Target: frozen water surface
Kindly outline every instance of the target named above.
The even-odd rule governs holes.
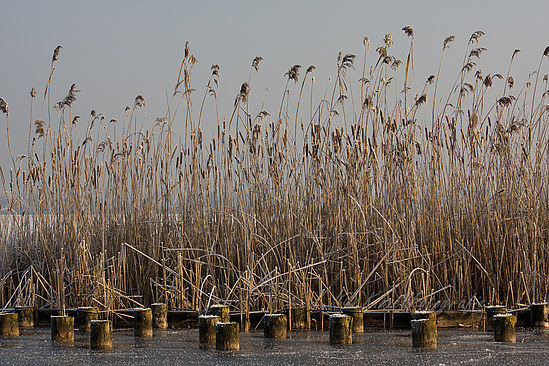
[[[74,345],[54,345],[50,340],[50,328],[37,328],[29,330],[22,329],[20,338],[0,338],[0,366],[65,365],[77,366],[124,365],[262,365],[316,365],[477,365],[549,365],[549,334],[547,330],[521,331],[517,332],[517,344],[494,343],[492,334],[477,331],[438,329],[438,349],[433,351],[419,351],[412,349],[410,330],[395,331],[367,330],[364,334],[353,334],[354,345],[340,346],[330,346],[328,332],[313,331],[307,332],[291,332],[285,340],[265,340],[261,331],[240,334],[240,352],[217,352],[214,345],[205,350],[200,347],[197,329],[155,331],[155,337],[147,339],[134,338],[132,329],[117,330],[113,332],[113,351],[93,351],[89,349],[89,335],[75,333]]]

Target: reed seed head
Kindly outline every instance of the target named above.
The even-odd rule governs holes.
[[[260,62],[264,59],[260,56],[256,56],[252,62],[252,67],[257,71],[259,71],[259,66]]]
[[[493,86],[493,83],[492,78],[489,74],[485,77],[484,82],[484,86],[487,88],[489,88]]]
[[[390,34],[385,34],[384,38],[384,42],[387,47],[388,47],[392,46],[393,42],[392,36],[393,38],[393,33],[388,33]]]
[[[363,39],[363,44],[367,49],[368,51],[370,47],[370,41],[368,37],[364,36]]]
[[[1,97],[0,98],[0,111],[4,113],[7,117],[9,114],[8,105],[5,99]]]
[[[408,25],[403,28],[402,29],[408,37],[412,37],[413,40],[414,36],[414,32],[412,28]]]
[[[134,108],[143,107],[147,106],[145,100],[142,95],[138,95],[135,99],[134,104]]]
[[[449,36],[444,40],[443,45],[443,49],[445,49],[449,47],[448,45],[455,40],[455,36],[451,35],[452,36]]]
[[[475,42],[478,44],[479,41],[482,36],[486,34],[483,32],[484,31],[478,30],[474,32],[473,33],[470,38],[469,43],[471,43]]]
[[[248,83],[246,82],[244,82],[241,86],[239,94],[236,96],[235,101],[235,106],[241,101],[245,103],[248,101],[248,97],[250,92],[250,87]]]
[[[52,58],[52,64],[58,61],[61,49],[63,48],[61,47],[63,46],[59,45],[55,48]]]
[[[418,107],[427,102],[427,94],[422,94],[416,101],[415,105],[418,106]]]
[[[39,138],[44,136],[44,128],[45,122],[42,120],[36,119],[35,122],[35,134],[38,135],[38,139]]]
[[[185,45],[184,58],[186,61],[189,58],[191,54],[190,53],[189,41],[186,41]]]
[[[287,75],[289,80],[294,80],[295,83],[299,82],[298,81],[299,74],[299,70],[301,67],[301,65],[297,64],[290,68],[288,72],[284,73],[286,77]]]
[[[513,96],[504,96],[499,99],[498,99],[497,103],[501,106],[505,107],[509,107],[515,99],[515,97]]]

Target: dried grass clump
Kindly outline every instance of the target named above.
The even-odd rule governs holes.
[[[275,311],[292,305],[320,309],[357,305],[369,308],[474,308],[487,303],[521,304],[547,300],[549,289],[549,224],[547,79],[537,83],[549,48],[544,51],[538,70],[522,89],[514,84],[510,65],[506,77],[496,73],[484,76],[476,62],[487,49],[478,46],[483,31],[472,34],[454,84],[443,98],[437,97],[444,53],[455,37],[444,39],[439,69],[413,94],[409,72],[412,66],[414,33],[410,26],[402,28],[410,41],[405,70],[394,52],[393,34],[386,34],[374,64],[367,63],[370,41],[364,37],[364,57],[360,78],[355,75],[356,55],[339,53],[334,81],[320,101],[314,101],[314,66],[309,67],[298,86],[300,65],[289,68],[278,115],[264,106],[252,111],[252,70],[259,72],[260,56],[252,61],[249,77],[238,92],[230,121],[218,120],[212,140],[205,140],[202,130],[203,111],[218,117],[219,66],[214,64],[201,103],[193,103],[192,69],[197,63],[187,44],[169,109],[146,128],[136,127],[146,102],[139,94],[119,122],[92,111],[86,124],[64,116],[78,105],[72,97],[59,109],[58,118],[31,119],[28,153],[12,160],[12,166],[1,174],[5,198],[1,225],[0,298],[4,306],[31,304],[39,306],[99,306],[108,310],[163,301],[172,307],[202,309],[214,302],[226,302],[247,316],[251,310]],[[185,135],[174,136],[173,123],[185,125]],[[60,51],[55,49],[46,95]],[[8,117],[7,102],[0,98],[0,109]]]

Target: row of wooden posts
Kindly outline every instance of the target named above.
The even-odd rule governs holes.
[[[59,343],[73,343],[75,326],[82,332],[90,334],[90,348],[95,349],[112,349],[112,322],[108,320],[99,320],[98,308],[87,307],[68,311],[68,315],[54,315],[50,316],[52,341]],[[230,321],[228,305],[214,305],[203,315],[198,315],[199,338],[201,345],[215,344],[217,350],[239,350],[239,323]],[[353,333],[362,333],[364,329],[363,312],[362,308],[344,308],[341,313],[336,313],[329,316],[329,339],[331,344],[352,344]],[[152,337],[154,328],[168,328],[168,309],[166,304],[152,304],[150,308],[139,308],[126,311],[133,318],[134,336],[139,337]],[[437,348],[437,317],[435,311],[418,311],[411,314],[412,345],[417,348]],[[507,312],[505,306],[490,306],[485,309],[487,319],[486,330],[494,332],[494,340],[498,342],[515,342],[517,316]],[[11,312],[0,312],[0,337],[13,337],[19,335],[19,327],[34,327],[34,309],[30,307],[20,307]],[[286,314],[263,314],[263,329],[265,338],[285,339],[287,335],[287,330],[296,319],[289,322]],[[549,303],[530,305],[532,327],[549,327]],[[290,311],[288,315],[302,318],[306,313]]]

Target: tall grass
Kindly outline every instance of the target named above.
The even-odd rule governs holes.
[[[236,98],[230,120],[218,120],[211,141],[203,138],[204,114],[219,116],[217,98],[220,70],[215,64],[203,93],[193,90],[192,73],[197,61],[187,44],[167,113],[146,128],[136,127],[146,100],[140,95],[121,121],[109,120],[93,111],[88,117],[72,116],[72,106],[78,91],[73,84],[66,98],[50,109],[48,91],[60,48],[56,48],[45,94],[49,115],[42,121],[31,114],[32,135],[27,154],[14,159],[11,167],[2,167],[2,183],[6,197],[2,227],[0,267],[2,305],[72,306],[95,305],[109,310],[164,300],[173,308],[202,309],[214,302],[226,302],[246,315],[252,310],[276,311],[293,305],[317,309],[356,305],[372,308],[471,308],[484,304],[505,303],[511,305],[547,300],[549,288],[548,111],[548,79],[541,74],[549,54],[549,47],[541,56],[538,72],[522,87],[514,85],[510,62],[508,76],[483,74],[475,62],[485,49],[478,46],[483,31],[472,33],[463,62],[449,93],[441,98],[438,81],[443,65],[443,56],[454,37],[444,39],[438,72],[428,78],[420,94],[411,95],[409,71],[413,65],[413,29],[403,28],[411,41],[405,64],[392,55],[392,35],[386,36],[371,64],[366,64],[370,43],[365,37],[363,67],[355,65],[355,54],[338,55],[333,84],[321,100],[314,101],[314,68],[290,67],[280,103],[273,111],[253,110],[248,103],[262,58],[254,59],[247,79]],[[174,122],[185,126],[184,136],[177,136],[173,131]],[[352,73],[355,66],[363,72],[357,86]]]

